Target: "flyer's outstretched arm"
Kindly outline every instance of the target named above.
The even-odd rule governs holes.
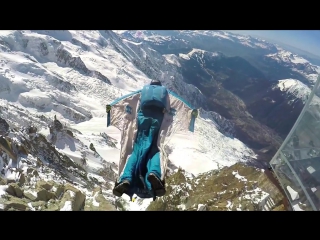
[[[134,109],[137,105],[139,101],[140,97],[141,90],[139,90],[123,96],[115,100],[111,103],[107,105],[106,104],[107,120],[107,127],[111,126],[115,126],[117,128],[121,131],[123,131],[123,121],[124,119],[133,120],[135,116],[136,109]]]

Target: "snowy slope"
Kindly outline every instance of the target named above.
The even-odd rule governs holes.
[[[56,134],[54,143],[56,148],[59,152],[68,156],[77,164],[82,164],[82,158],[87,159],[83,167],[87,173],[97,179],[102,183],[106,181],[98,174],[99,170],[110,167],[116,173],[119,156],[120,132],[112,127],[106,128],[106,120],[105,105],[118,97],[142,87],[158,74],[165,85],[197,105],[202,104],[201,93],[196,88],[182,82],[182,78],[173,64],[174,58],[164,57],[146,45],[119,38],[113,31],[0,31],[0,105],[2,109],[2,117],[12,125],[23,127],[36,126],[41,134],[45,135],[50,142],[54,136],[49,133],[48,125],[52,124],[54,116],[67,128],[73,129],[73,137],[60,133]],[[227,131],[223,132],[226,127],[219,119],[219,115],[215,113],[208,113],[202,110],[200,117],[197,121],[195,134],[173,136],[169,144],[169,158],[173,165],[181,167],[190,173],[195,175],[224,166],[229,166],[240,161],[247,161],[255,157],[254,153],[240,141],[227,134],[233,130],[231,125]],[[144,209],[148,204],[149,200],[130,202],[127,207],[133,209]],[[89,149],[91,142],[95,147],[97,154]],[[109,200],[111,194],[110,189],[104,192]],[[11,167],[11,166],[4,166],[6,171]],[[11,177],[6,172],[5,177]]]
[[[320,67],[312,64],[304,58],[285,50],[279,47],[277,47],[277,52],[275,53],[266,55],[266,58],[267,57],[285,66],[289,67],[295,71],[296,71],[304,75],[309,80],[311,84],[314,84],[317,78],[320,73]]]
[[[302,100],[304,104],[306,102],[311,92],[311,90],[309,87],[298,80],[294,79],[281,79],[283,80],[279,80],[277,84],[273,87],[275,88],[279,88],[279,89],[287,94],[294,96],[294,97]],[[312,104],[320,104],[320,99],[316,96],[314,96],[314,101],[313,99]]]
[[[298,80],[294,79],[282,79],[284,80],[279,80],[277,85],[275,86],[281,89],[279,90],[286,92],[286,93],[294,95],[295,97],[300,99],[305,103],[311,91],[311,90],[309,87]]]

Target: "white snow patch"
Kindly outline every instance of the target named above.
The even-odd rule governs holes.
[[[205,211],[206,209],[206,205],[202,204],[198,204],[197,209],[197,211]]]
[[[131,41],[130,41],[126,39],[123,39],[124,42],[126,42],[136,45],[140,45],[143,43],[141,42],[137,42],[139,43]]]
[[[179,57],[186,60],[190,60],[190,57],[188,55],[179,53]]]
[[[32,211],[36,211],[37,210],[33,207],[31,202],[30,202],[27,204]]]
[[[5,174],[5,177],[6,179],[15,181],[19,173],[16,172],[16,171],[9,169],[8,169]],[[9,165],[9,167],[12,163],[12,160],[10,160]]]
[[[188,54],[189,58],[190,57],[194,54],[196,53],[203,54],[207,51],[201,49],[193,48]]]
[[[49,128],[42,128],[37,132],[40,134],[45,135],[43,136],[47,136],[51,133],[50,132]]]
[[[235,209],[238,211],[242,211],[241,208],[242,205],[240,203],[239,206]]]
[[[163,55],[169,63],[173,64],[179,67],[181,67],[180,63],[179,62],[178,57],[174,54],[167,54]]]
[[[129,30],[111,30],[114,32],[118,34],[121,34],[126,32]]]
[[[176,207],[181,210],[182,210],[182,211],[186,209],[186,208],[185,204],[181,204]]]
[[[25,193],[29,193],[35,197],[37,197],[37,193],[31,189],[27,189],[29,190],[25,190]]]
[[[240,161],[244,162],[251,158],[255,157],[254,152],[236,138],[227,137],[223,134],[213,125],[211,120],[207,121],[198,116],[196,121],[194,133],[176,133],[169,139],[168,146],[170,150],[169,159],[175,166],[180,167],[186,171],[196,176],[201,173],[227,166],[230,166]]]
[[[232,202],[228,200],[227,202],[226,209],[227,207],[229,211],[231,211],[233,206],[233,203]]]
[[[96,201],[96,198],[98,194],[98,193],[97,191],[93,197],[93,201],[92,202],[93,206],[98,207],[99,207],[100,203],[99,205],[99,202]]]
[[[188,190],[192,190],[192,188],[191,184],[187,183],[186,182],[186,187]]]
[[[222,31],[216,32],[212,31],[212,35],[216,37],[226,39],[231,41],[235,41],[227,35],[229,35],[229,34],[225,32],[220,32]]]
[[[70,201],[66,201],[63,207],[63,208],[60,209],[60,211],[72,211],[72,202]]]
[[[71,197],[75,197],[76,194],[74,194],[76,193],[70,190],[66,191],[69,193]]]
[[[245,182],[248,180],[243,176],[239,175],[238,171],[233,171],[232,173],[235,177],[241,181]]]
[[[122,195],[124,196],[120,197],[126,201],[126,204],[125,209],[128,211],[145,211],[146,209],[150,204],[153,200],[152,198],[144,199],[142,199],[138,197],[135,195],[133,197],[134,201],[130,201],[130,197],[126,195]]]
[[[8,187],[8,185],[0,185],[0,198],[2,195],[6,195],[6,191],[5,191]]]
[[[279,50],[277,53],[269,54],[266,56],[272,58],[278,61],[278,62],[282,61],[283,62],[291,62],[297,64],[301,64],[310,63],[307,60],[299,56],[288,51],[284,50],[280,48],[278,48]]]
[[[56,192],[57,189],[56,186],[53,186],[51,189],[52,192]]]
[[[243,196],[244,199],[251,200],[254,204],[258,204],[263,210],[265,208],[266,202],[269,196],[269,194],[263,191],[259,188],[255,188],[254,190],[248,190],[246,191],[246,195]],[[238,198],[241,200],[241,197]]]
[[[23,105],[27,107],[35,107],[40,109],[44,109],[52,106],[52,101],[51,97],[42,91],[38,89],[33,89],[28,92],[22,93],[19,96],[19,102]]]

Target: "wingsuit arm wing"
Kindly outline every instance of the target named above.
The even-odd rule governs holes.
[[[159,138],[157,143],[160,150],[161,181],[165,178],[168,161],[168,154],[166,149],[166,145],[168,145],[172,136],[177,133],[190,133],[194,132],[195,121],[198,115],[198,110],[193,108],[190,104],[173,92],[169,91],[166,112],[162,124]]]
[[[140,97],[141,90],[139,90],[123,96],[115,100],[111,103],[107,105],[106,104],[107,120],[107,127],[112,126],[116,127],[117,128],[121,131],[123,130],[124,119],[129,117],[130,116],[134,117],[136,109],[134,109],[139,101]],[[132,120],[134,119],[129,119]]]
[[[198,110],[192,107],[189,103],[173,92],[169,91],[170,109],[169,115],[173,115],[173,124],[178,131],[187,131],[194,132],[195,121],[198,115]]]

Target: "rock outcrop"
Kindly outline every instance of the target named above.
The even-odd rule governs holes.
[[[178,210],[193,211],[267,211],[272,210],[277,211],[286,210],[283,203],[285,197],[273,183],[269,179],[267,175],[261,170],[238,163],[230,167],[226,167],[220,170],[216,170],[201,174],[194,178],[189,178],[181,168],[167,179],[167,192],[165,196],[158,199],[150,204],[147,210],[152,211],[174,211]]]
[[[1,190],[7,192],[0,197],[0,210],[9,211],[62,211],[115,211],[116,207],[104,197],[101,188],[95,189],[92,193],[93,197],[88,199],[86,197],[85,193],[68,183],[66,184],[58,184],[52,181],[47,181],[41,180],[37,181],[34,187],[31,187],[25,184],[11,183],[7,185],[5,180],[1,178],[0,185],[1,183]]]

